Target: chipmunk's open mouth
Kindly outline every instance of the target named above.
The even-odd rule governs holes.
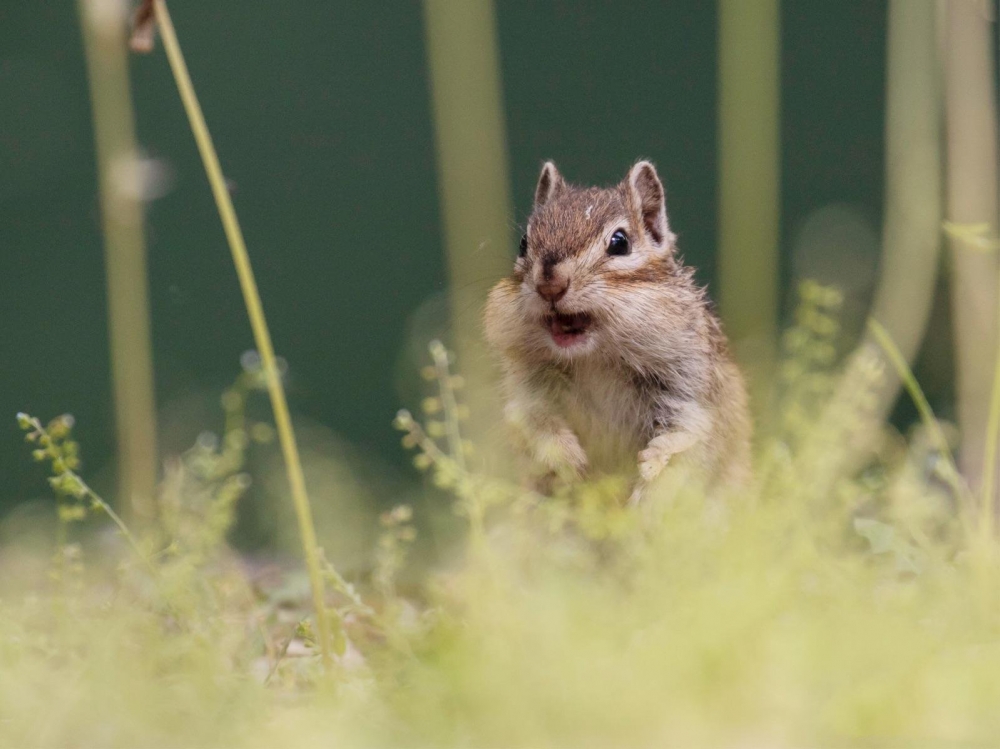
[[[561,348],[568,348],[583,341],[592,323],[592,317],[587,313],[579,313],[569,314],[555,313],[546,316],[545,323],[554,342]]]

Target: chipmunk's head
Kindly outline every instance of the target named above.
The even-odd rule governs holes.
[[[561,358],[579,356],[628,334],[629,327],[641,322],[642,309],[676,272],[675,239],[668,226],[664,189],[654,166],[646,160],[635,164],[621,183],[609,188],[579,188],[566,183],[552,162],[544,163],[535,192],[534,207],[521,243],[513,277],[507,282],[508,303],[521,322],[530,328],[533,340]]]

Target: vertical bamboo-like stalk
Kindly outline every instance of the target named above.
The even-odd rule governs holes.
[[[919,349],[932,306],[940,258],[942,203],[941,88],[938,48],[937,0],[891,0],[888,20],[886,114],[885,201],[880,278],[871,313],[907,365],[911,364]],[[877,336],[870,331],[849,360],[833,408],[859,386],[863,371],[875,360],[883,363],[884,379],[864,385],[874,389],[875,402],[869,415],[875,424],[884,421],[902,385],[897,367],[892,366]],[[844,451],[863,458],[871,444],[854,443]]]
[[[937,9],[936,0],[890,0],[887,51],[885,202],[880,280],[871,315],[882,324],[907,362],[912,362],[922,341],[932,305],[940,255],[942,203],[941,113],[940,81],[936,23]],[[884,416],[898,392],[900,381],[887,367],[888,376],[878,390],[880,416]],[[878,344],[870,338],[868,344],[874,349]]]
[[[452,331],[460,368],[470,385],[467,396],[475,419],[468,432],[479,444],[488,437],[491,418],[485,384],[490,380],[489,360],[484,354],[481,329],[481,313],[488,289],[499,278],[510,271],[513,253],[509,221],[512,214],[508,177],[505,132],[495,14],[492,0],[423,0],[438,166],[438,178],[449,272]]]
[[[156,474],[156,426],[145,244],[144,240],[140,161],[136,148],[126,46],[126,4],[111,0],[78,0],[90,88],[101,201],[107,285],[110,347],[119,462],[119,502],[140,518],[153,515]]]
[[[998,224],[997,116],[991,26],[981,3],[950,1],[945,7],[945,86],[947,146],[947,217],[957,227],[983,226],[995,237]],[[1000,263],[996,252],[985,252],[969,239],[970,232],[953,232],[949,242],[952,260],[952,298],[957,371],[958,416],[962,439],[960,466],[974,492],[982,485],[987,414],[997,336],[998,274]]]
[[[739,356],[756,376],[758,392],[773,359],[778,310],[779,255],[780,43],[780,12],[778,0],[719,0],[718,68],[719,250],[720,311]]]

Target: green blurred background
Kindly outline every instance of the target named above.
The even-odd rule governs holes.
[[[422,11],[420,2],[211,3],[173,0],[171,8],[241,218],[278,352],[290,362],[289,397],[295,413],[325,426],[394,475],[408,476],[406,457],[390,424],[415,362],[404,356],[415,313],[444,291],[446,283]],[[68,410],[76,416],[88,474],[108,488],[114,441],[108,363],[103,258],[90,111],[76,7],[67,0],[4,0],[0,7],[0,443],[0,511],[46,492],[42,469],[32,463],[13,418],[19,409],[47,418]],[[616,183],[638,156],[654,159],[667,185],[669,213],[684,254],[711,287],[716,273],[716,3],[705,0],[607,2],[499,0],[497,14],[514,215],[510,217],[513,256],[517,224],[525,219],[540,162],[552,157],[572,182]],[[203,420],[253,344],[240,292],[217,215],[163,52],[131,61],[139,140],[147,154],[169,166],[172,188],[148,206],[150,285],[158,404],[164,413],[163,451],[178,451],[215,423]],[[857,250],[875,263],[882,197],[886,1],[876,0],[831,3],[791,0],[782,9],[782,243],[784,304],[791,296],[795,237],[811,214],[832,204],[844,204],[876,240]],[[875,275],[866,269],[856,294],[868,294]]]

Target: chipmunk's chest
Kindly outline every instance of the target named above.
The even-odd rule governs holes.
[[[578,367],[567,374],[560,400],[562,414],[576,434],[588,456],[592,468],[602,472],[630,472],[635,469],[638,451],[643,448],[651,437],[654,420],[652,401],[631,380],[623,371],[606,366],[595,365]]]

